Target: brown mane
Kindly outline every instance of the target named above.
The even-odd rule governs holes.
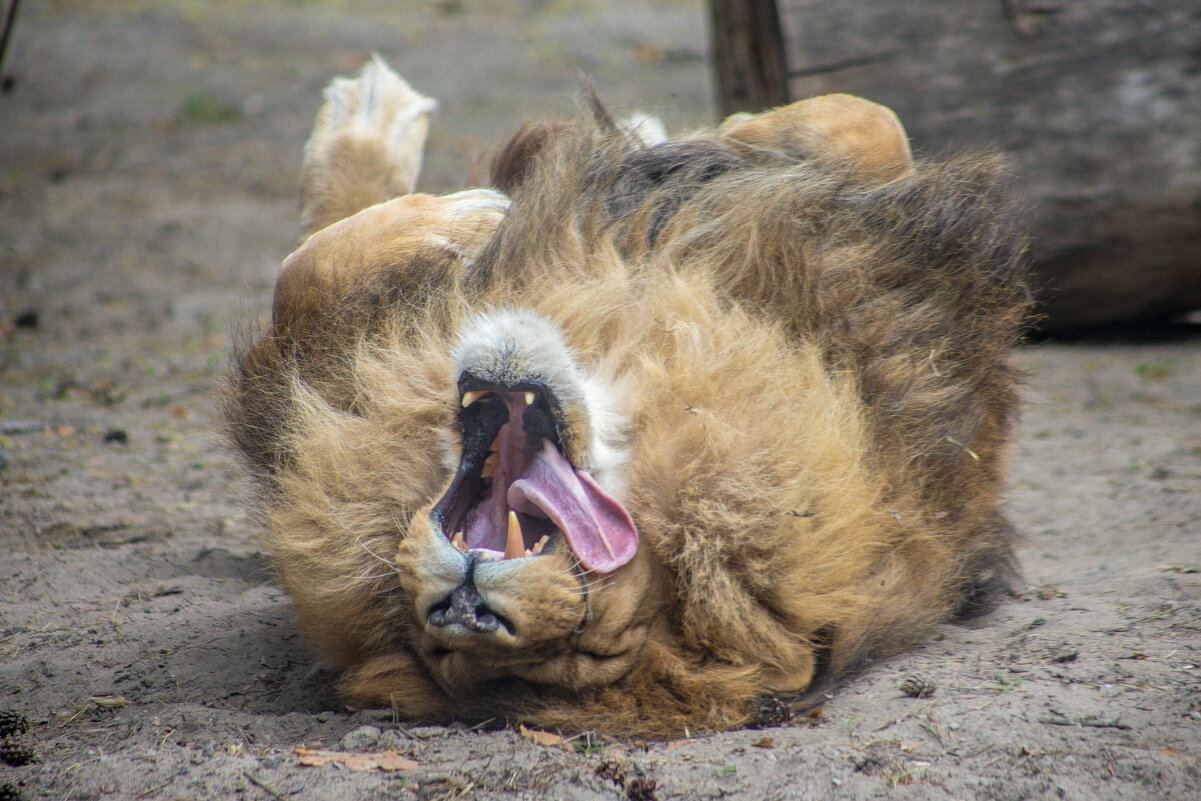
[[[263,482],[269,546],[305,631],[344,674],[343,689],[356,704],[390,704],[407,718],[434,720],[509,715],[538,725],[656,735],[747,723],[765,692],[797,697],[873,655],[896,652],[950,617],[979,609],[1014,577],[1014,531],[997,509],[1020,375],[1007,362],[1029,314],[1023,246],[1001,166],[991,156],[871,170],[807,129],[804,149],[749,147],[736,128],[650,146],[586,114],[568,123],[527,127],[497,152],[492,176],[513,200],[504,215],[468,214],[458,199],[408,195],[364,210],[313,235],[284,265],[272,329],[239,356],[226,415],[231,438]],[[450,478],[445,456],[460,406],[453,380],[455,333],[484,309],[524,308],[561,330],[582,371],[610,386],[630,455],[625,503],[642,537],[637,559],[607,577],[582,577],[565,552],[530,560],[521,588],[505,598],[521,637],[497,652],[515,666],[484,669],[492,651],[433,648],[423,606],[431,556],[446,544],[426,515]]]

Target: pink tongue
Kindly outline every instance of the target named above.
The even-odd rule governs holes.
[[[534,506],[553,521],[564,534],[572,551],[587,570],[600,573],[608,573],[629,562],[637,551],[638,533],[629,514],[619,502],[602,490],[588,473],[575,470],[548,440],[543,439],[541,450],[519,480],[515,481],[508,490],[507,499],[511,508],[522,511]]]

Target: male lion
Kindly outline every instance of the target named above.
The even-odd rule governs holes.
[[[997,510],[1005,446],[1015,412],[1015,371],[1006,363],[1027,314],[1022,251],[996,164],[988,158],[913,166],[903,130],[889,110],[848,95],[814,98],[756,116],[738,115],[711,133],[662,142],[612,118],[597,102],[571,122],[528,127],[501,150],[493,166],[493,186],[438,197],[413,193],[431,105],[376,58],[356,79],[333,82],[305,153],[301,195],[305,241],[281,267],[269,330],[238,356],[227,412],[231,437],[261,480],[269,549],[304,630],[341,674],[341,689],[355,705],[390,705],[405,719],[432,721],[507,716],[540,726],[654,735],[736,726],[753,720],[764,696],[800,697],[870,656],[895,651],[941,622],[973,609],[1012,576],[1012,529]]]

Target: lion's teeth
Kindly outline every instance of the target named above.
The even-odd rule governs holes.
[[[467,548],[465,544],[463,532],[459,531],[454,534],[451,539],[452,546],[461,551],[465,552]]]
[[[486,390],[472,390],[464,393],[461,399],[462,407],[466,408],[490,392]]]
[[[507,540],[504,558],[508,559],[521,558],[524,554],[524,541],[519,521],[515,512],[510,509],[508,519],[508,527]]]
[[[532,553],[537,554],[541,553],[541,552],[549,540],[549,535],[544,535],[532,546]]]
[[[524,395],[525,404],[528,406],[533,404],[535,400],[536,396],[534,392],[525,392]]]
[[[484,461],[481,473],[481,478],[486,478],[494,475],[499,461],[499,453],[492,452]]]

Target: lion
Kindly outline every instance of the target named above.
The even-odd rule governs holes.
[[[799,705],[870,659],[899,651],[939,624],[980,610],[1015,580],[1014,531],[998,508],[1021,375],[1008,361],[1029,315],[1025,247],[1002,164],[986,155],[915,164],[903,128],[891,110],[859,98],[834,94],[727,120],[715,129],[668,140],[650,124],[619,121],[592,95],[567,122],[526,126],[495,154],[489,186],[438,196],[414,192],[433,103],[375,57],[356,78],[332,82],[305,151],[301,182],[303,242],[281,265],[268,328],[236,354],[226,409],[228,434],[259,481],[267,547],[303,632],[339,675],[339,689],[351,706],[392,708],[408,721],[508,719],[544,728],[655,737],[751,725],[766,701]]]

